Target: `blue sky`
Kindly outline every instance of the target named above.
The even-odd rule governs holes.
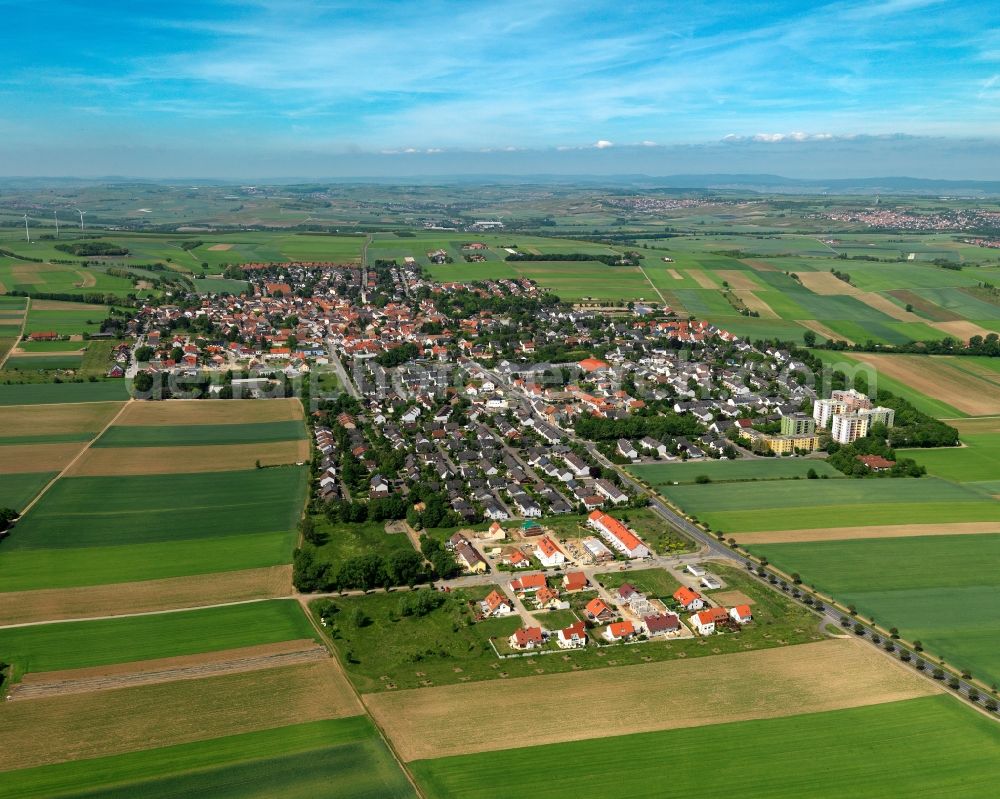
[[[5,44],[0,50],[0,174],[94,174],[250,176],[324,174],[362,164],[377,173],[408,170],[489,171],[494,168],[540,170],[592,164],[591,171],[720,171],[757,171],[760,160],[803,172],[810,164],[838,172],[846,152],[856,154],[850,169],[872,175],[906,149],[910,175],[961,165],[966,177],[1000,177],[1000,166],[960,157],[971,152],[993,154],[1000,134],[1000,3],[887,0],[835,2],[599,2],[552,0],[451,3],[399,0],[368,3],[261,0],[254,2],[0,2]],[[711,170],[713,159],[736,168]]]

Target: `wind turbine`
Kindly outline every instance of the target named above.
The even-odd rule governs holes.
[[[56,233],[56,239],[59,235],[59,223],[57,211],[55,208],[53,212],[54,216]]]
[[[28,224],[28,216],[25,212],[24,217],[25,228],[26,234],[26,241],[30,244],[30,236]]]
[[[80,219],[80,229],[83,230],[84,228],[84,212],[77,207],[73,208],[79,213]]]

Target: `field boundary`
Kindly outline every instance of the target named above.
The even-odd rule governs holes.
[[[1000,533],[1000,522],[996,521],[988,522],[972,522],[884,525],[766,531],[750,532],[744,533],[734,532],[730,534],[740,545],[790,543],[810,543],[822,541],[853,540],[930,536],[977,535]]]

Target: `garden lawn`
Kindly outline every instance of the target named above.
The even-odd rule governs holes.
[[[524,787],[509,779],[510,773],[547,773],[555,763],[572,763],[554,778],[532,782],[532,797],[559,799],[591,795],[602,785],[615,795],[635,797],[685,796],[837,799],[846,796],[861,799],[908,795],[977,799],[991,794],[1000,775],[1000,725],[970,711],[951,698],[942,695],[843,710],[708,726],[521,748],[413,762],[409,765],[426,795],[435,799],[498,799],[522,796]],[[701,754],[738,746],[740,756],[716,758],[709,769],[703,766]],[[627,768],[614,769],[613,790],[609,788],[608,754],[627,753]]]
[[[35,508],[18,523],[17,533],[0,545],[0,556],[15,550],[42,549],[73,549],[159,542],[170,542],[217,537],[239,537],[255,533],[286,533],[296,528],[304,500],[307,475],[305,467],[281,467],[243,471],[214,473],[210,479],[201,474],[182,474],[106,477],[67,477],[58,481]]]
[[[1000,651],[995,644],[1000,636],[1000,577],[995,566],[1000,560],[1000,534],[935,536],[752,546],[748,548],[787,572],[798,572],[807,583],[847,604],[854,604],[863,616],[873,616],[883,627],[896,626],[907,641],[920,640],[928,651],[943,657],[950,663],[990,682],[1000,683]]]
[[[93,447],[138,447],[249,444],[256,444],[305,439],[305,427],[301,420],[237,424],[152,425],[148,426],[118,425],[112,426],[94,443]]]
[[[823,460],[795,458],[761,458],[761,459],[715,460],[696,462],[653,464],[629,467],[629,471],[639,478],[655,486],[666,485],[672,483],[692,483],[701,475],[707,476],[714,482],[758,480],[778,480],[798,477],[805,478],[810,470],[815,470],[818,475],[833,478],[842,478],[843,474]]]
[[[266,601],[158,614],[0,629],[0,648],[6,661],[14,665],[15,674],[64,670],[212,652],[291,640],[316,639],[316,632],[296,600],[271,600]]]

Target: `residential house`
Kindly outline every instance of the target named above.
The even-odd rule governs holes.
[[[540,562],[543,567],[547,568],[561,565],[566,562],[566,558],[564,554],[548,536],[543,536],[537,540],[534,551],[534,555]]]
[[[597,530],[611,545],[615,549],[630,558],[644,558],[650,555],[649,549],[636,535],[623,524],[609,515],[595,510],[588,517],[588,525]]]
[[[516,594],[535,592],[546,586],[546,579],[543,573],[538,573],[516,578],[510,582],[510,589]]]
[[[602,634],[603,638],[612,643],[631,639],[636,633],[635,627],[631,621],[626,620],[621,622],[614,622],[609,625]]]
[[[707,636],[715,633],[717,624],[728,620],[729,616],[725,608],[716,607],[701,610],[691,616],[689,622],[694,629],[702,636]]]
[[[656,613],[643,617],[643,624],[649,636],[651,637],[674,634],[680,631],[680,621],[677,615],[671,613],[663,614]]]
[[[586,575],[582,572],[567,572],[563,577],[563,586],[569,592],[582,590],[587,586],[588,582]]]
[[[745,624],[752,621],[752,614],[750,606],[745,604],[733,607],[729,611],[729,615],[733,620],[739,624]]]
[[[482,609],[483,615],[491,617],[502,617],[511,614],[514,610],[512,602],[504,595],[494,589],[480,604]]]
[[[540,627],[527,627],[519,629],[509,637],[509,643],[511,648],[519,650],[528,650],[537,648],[543,645],[544,641],[542,630]]]
[[[613,611],[599,598],[594,598],[586,605],[585,610],[586,616],[593,621],[603,621],[614,617]]]
[[[578,621],[573,624],[560,630],[557,637],[557,643],[560,648],[566,649],[586,647],[587,643],[587,637],[584,621]]]
[[[673,597],[685,611],[698,611],[705,607],[705,603],[703,597],[696,591],[686,586],[682,586],[674,592]]]

